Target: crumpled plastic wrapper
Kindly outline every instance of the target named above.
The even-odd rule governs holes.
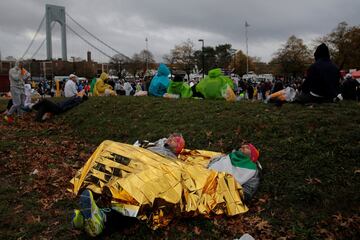
[[[243,202],[243,191],[241,186],[232,175],[211,170],[206,168],[212,156],[217,156],[222,153],[199,150],[183,150],[178,159],[170,159],[140,147],[106,140],[102,142],[83,167],[79,170],[71,181],[74,189],[68,189],[76,195],[86,188],[98,194],[111,193],[111,208],[126,216],[135,217],[146,222],[153,229],[167,225],[174,217],[181,216],[189,217],[199,215],[210,217],[215,215],[224,214],[231,216],[246,212],[248,209]]]

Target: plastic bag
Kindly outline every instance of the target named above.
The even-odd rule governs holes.
[[[135,93],[134,96],[147,96],[148,94],[148,92],[146,91],[139,91]]]
[[[236,96],[232,88],[227,84],[222,90],[222,92],[221,90],[222,95],[226,101],[233,102],[237,101],[236,100]]]
[[[288,88],[283,89],[268,96],[265,102],[273,101],[277,101],[290,102],[294,101],[296,96],[296,90],[290,87],[286,87]]]

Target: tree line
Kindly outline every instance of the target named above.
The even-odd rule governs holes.
[[[360,69],[360,36],[360,26],[350,26],[345,22],[341,22],[334,30],[326,35],[314,40],[310,46],[305,45],[303,40],[294,35],[290,36],[287,40],[274,54],[270,62],[262,62],[259,57],[249,56],[248,59],[249,71],[253,71],[259,74],[266,73],[270,73],[287,77],[303,77],[306,70],[313,61],[312,53],[315,51],[316,46],[323,42],[328,45],[332,59],[341,69]],[[210,46],[206,46],[202,49],[196,50],[192,41],[189,39],[174,46],[169,53],[163,56],[163,61],[174,69],[180,69],[185,71],[189,74],[195,70],[208,72],[212,68],[218,67],[226,69],[241,76],[246,73],[247,57],[243,51],[234,49],[231,44],[227,43],[218,45],[214,47]],[[114,56],[110,63],[119,69],[119,65],[135,76],[144,76],[146,68],[147,69],[156,67],[156,62],[152,53],[147,50],[143,50],[139,53],[136,53],[129,61],[123,61],[118,57]],[[202,61],[204,56],[204,64]]]

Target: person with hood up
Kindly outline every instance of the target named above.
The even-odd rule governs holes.
[[[223,99],[224,97],[224,91],[226,91],[228,86],[232,89],[234,89],[233,81],[229,78],[223,75],[221,70],[220,68],[216,68],[211,70],[210,70],[207,77],[206,77],[202,80],[196,85],[196,91],[201,93],[206,99]]]
[[[182,98],[188,98],[192,97],[193,94],[190,86],[186,83],[184,81],[185,72],[181,71],[175,71],[173,72],[174,76],[173,80],[171,80],[168,88],[167,91],[168,94],[175,94],[175,96],[179,96]]]
[[[112,89],[112,87],[108,84],[104,83],[109,79],[108,73],[107,75],[104,71],[100,76],[100,78],[98,78],[94,87],[93,94],[95,96],[115,96],[116,94]]]
[[[338,68],[330,59],[330,55],[329,50],[325,43],[321,43],[317,48],[314,54],[315,59],[315,63],[310,66],[307,72],[307,76],[301,88],[302,92],[297,98],[297,102],[302,103],[309,103],[332,102],[342,100],[342,97],[340,93],[340,72]]]
[[[28,76],[28,72],[24,69],[23,70],[23,65],[22,61],[17,61],[14,67],[9,70],[10,92],[11,92],[12,100],[12,105],[8,111],[7,112],[5,117],[4,118],[5,121],[9,122],[13,122],[13,119],[11,115],[16,111],[19,117],[21,114],[21,107],[24,103],[25,99],[24,83],[24,79],[30,77]]]
[[[170,81],[168,77],[170,73],[170,71],[166,65],[162,63],[159,66],[157,73],[151,81],[149,89],[149,95],[158,97],[162,97],[167,91],[167,89],[170,83]]]

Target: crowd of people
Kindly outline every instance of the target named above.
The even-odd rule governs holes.
[[[273,81],[238,80],[225,75],[219,67],[209,71],[207,76],[198,82],[193,81],[189,82],[185,81],[185,71],[172,71],[164,64],[160,64],[155,76],[136,81],[128,81],[124,79],[111,79],[107,73],[103,72],[98,78],[94,78],[90,81],[82,81],[74,74],[70,74],[67,81],[61,82],[60,86],[61,94],[65,98],[60,101],[54,102],[48,98],[38,97],[33,99],[34,93],[30,74],[19,60],[9,72],[10,89],[8,107],[3,113],[5,122],[14,123],[14,115],[21,117],[24,112],[36,111],[35,121],[43,121],[77,106],[91,97],[107,97],[120,95],[131,96],[147,96],[173,98],[224,99],[228,101],[247,100],[294,102],[302,104],[327,102],[332,103],[345,99],[350,100],[360,100],[360,83],[349,74],[342,78],[339,69],[330,59],[329,48],[324,44],[320,44],[314,54],[315,62],[310,66],[304,79],[285,80],[278,77]],[[235,189],[236,197],[240,199],[235,202],[228,202],[240,208],[240,212],[229,213],[229,207],[219,212],[231,215],[245,212],[247,209],[243,202],[249,201],[256,191],[259,184],[261,167],[258,161],[259,151],[251,144],[246,144],[228,154],[219,154],[208,158],[208,163],[197,170],[203,173],[221,173],[216,175],[217,179],[224,178],[224,173],[230,174],[233,178],[241,187]],[[133,207],[135,196],[130,192],[120,191],[116,197],[112,196],[111,203],[126,204],[119,209],[116,204],[109,207],[106,211],[96,205],[93,194],[102,194],[102,187],[98,192],[93,192],[96,184],[90,188],[91,181],[82,186],[81,179],[77,179],[77,186],[74,182],[74,193],[78,194],[81,189],[80,200],[80,209],[75,209],[72,223],[76,228],[83,229],[91,236],[98,236],[117,211],[126,216],[136,217],[150,221],[154,224],[159,224],[159,220],[162,216],[139,210],[135,215],[129,214],[125,207]],[[181,154],[185,146],[185,141],[181,135],[173,134],[150,145],[139,144],[134,146],[143,148],[141,158],[129,157],[127,150],[136,151],[129,146],[123,149],[121,143],[111,143],[112,149],[121,148],[116,154],[122,153],[124,158],[129,158],[126,167],[128,171],[132,165],[135,169],[134,174],[147,170],[146,164],[150,161],[162,171],[173,165],[172,171],[178,171],[182,176],[186,176],[186,163],[169,164],[169,161],[181,161]],[[209,200],[212,204],[204,204],[188,211],[183,202],[171,201],[164,197],[167,202],[166,206],[169,210],[176,209],[182,209],[185,214],[192,212],[205,215],[216,213],[224,206],[223,202],[216,202],[220,197],[213,193],[209,194],[205,191],[198,191],[200,198]],[[131,178],[126,179],[129,175],[116,175],[114,170],[111,176],[112,182],[122,183],[127,180],[131,185]],[[143,192],[149,191],[150,196],[156,195],[160,199],[164,191],[160,189],[156,194],[152,188],[143,188]],[[48,89],[43,83],[39,83],[39,96],[43,96],[43,88]],[[164,210],[163,205],[156,209],[157,205],[152,203],[153,211]],[[102,162],[109,164],[113,167],[119,164],[111,162],[112,158]],[[180,178],[180,186],[186,186],[184,178]],[[89,173],[81,169],[79,175],[84,176]],[[151,186],[156,183],[143,182],[143,186]],[[187,199],[181,195],[184,191],[180,191],[180,199]],[[99,148],[94,154],[98,154],[103,150]],[[160,176],[165,176],[167,172],[161,172]],[[214,206],[208,209],[203,206]],[[91,168],[83,168],[90,172]],[[93,157],[88,160],[93,162]],[[169,221],[164,221],[163,226]],[[159,157],[152,155],[157,153]],[[193,181],[197,181],[195,175]],[[134,183],[139,184],[139,180]],[[134,161],[133,165],[129,164]]]
[[[301,103],[337,102],[344,99],[360,101],[360,85],[359,80],[352,78],[351,74],[342,77],[338,68],[330,59],[329,48],[324,44],[320,44],[314,54],[315,62],[309,68],[305,78],[285,79],[277,76],[274,80],[264,80],[259,82],[255,79],[240,79],[224,75],[220,68],[216,68],[209,71],[207,76],[198,82],[192,79],[185,81],[185,71],[171,70],[164,64],[160,64],[155,76],[147,76],[143,79],[132,80],[111,78],[107,73],[103,72],[98,78],[94,77],[91,81],[81,80],[74,74],[70,74],[70,76],[59,83],[60,95],[67,99],[77,97],[82,99],[76,102],[81,103],[84,96],[114,96],[118,95],[133,96],[148,96],[172,98],[190,98],[225,99],[229,101],[244,100],[258,100],[268,102],[272,100],[279,101],[293,101]],[[24,111],[29,111],[33,109],[41,109],[37,104],[51,101],[43,99],[32,102],[36,86],[29,73],[23,66],[19,60],[9,72],[10,92],[11,100],[3,113],[6,121],[10,123],[14,121],[14,114],[21,117]],[[47,92],[51,96],[55,95],[54,86],[50,86],[46,81],[40,81],[37,87],[38,96],[44,97]],[[63,112],[53,106],[48,114],[38,114],[36,120],[45,119],[49,116]],[[79,104],[64,104],[68,106],[75,106]]]

